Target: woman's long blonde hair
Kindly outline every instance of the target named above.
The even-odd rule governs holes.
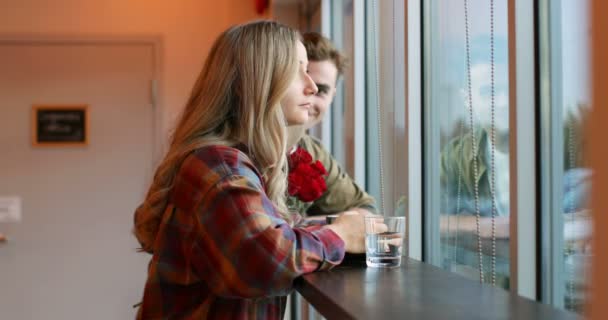
[[[156,171],[153,182],[142,205],[136,210],[134,233],[145,251],[152,252],[153,246],[175,177],[184,159],[196,149],[209,145],[222,145],[233,146],[243,143],[248,149],[248,154],[261,173],[266,185],[266,193],[286,219],[291,222],[285,203],[286,177],[286,161],[285,157],[286,141],[285,121],[280,102],[297,71],[296,46],[299,36],[293,29],[272,21],[260,21],[233,27],[222,33],[213,45],[174,132],[168,152]]]

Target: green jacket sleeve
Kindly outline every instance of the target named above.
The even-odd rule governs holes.
[[[376,213],[375,200],[360,187],[353,180],[327,150],[325,150],[319,141],[306,134],[299,142],[299,146],[304,148],[312,155],[313,159],[321,161],[328,173],[326,178],[327,190],[320,198],[314,201],[306,211],[307,215],[324,215],[341,212],[353,208],[363,208]]]
[[[486,197],[490,196],[488,171],[488,159],[489,155],[487,153],[489,141],[487,130],[483,128],[478,128],[475,136],[477,151],[477,164],[478,168],[477,177],[475,177],[474,168],[473,145],[470,133],[452,139],[443,149],[441,153],[441,162],[440,173],[441,185],[444,191],[455,195],[457,190],[459,175],[461,180],[461,195],[470,198],[474,198],[474,192],[475,184],[478,184],[478,193],[480,197]]]

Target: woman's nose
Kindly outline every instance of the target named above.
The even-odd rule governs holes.
[[[305,90],[306,95],[314,95],[318,92],[318,88],[315,83],[312,79],[307,73],[305,76],[306,83]]]

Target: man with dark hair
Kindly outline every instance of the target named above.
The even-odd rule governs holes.
[[[309,64],[308,68],[309,74],[318,87],[318,91],[309,116],[312,120],[307,126],[309,128],[319,123],[322,119],[335,97],[337,81],[343,74],[347,65],[347,59],[341,52],[334,47],[330,40],[318,33],[311,32],[303,35],[303,42],[308,54]]]
[[[375,200],[353,181],[346,172],[323,146],[319,141],[305,133],[302,133],[297,145],[305,149],[311,154],[313,159],[321,161],[328,173],[326,177],[327,190],[321,197],[311,203],[305,212],[309,215],[324,215],[338,213],[348,210],[355,210],[376,213]],[[318,91],[313,100],[309,113],[309,122],[303,130],[308,129],[320,122],[331,104],[336,93],[336,86],[338,78],[342,75],[346,66],[346,59],[333,45],[330,40],[319,34],[311,32],[304,34],[302,42],[306,48],[309,61],[308,71],[310,76],[317,86]]]

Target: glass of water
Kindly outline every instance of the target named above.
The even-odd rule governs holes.
[[[402,250],[404,244],[405,232],[405,216],[394,217],[372,216],[365,216],[366,247],[366,264],[370,267],[383,267],[387,268],[400,266],[401,262]]]

